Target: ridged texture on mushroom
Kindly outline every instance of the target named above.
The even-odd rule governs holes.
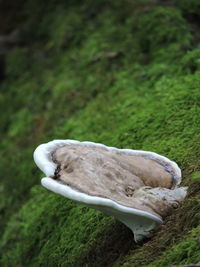
[[[119,150],[111,150],[104,147],[94,147],[75,145],[71,144],[56,149],[52,154],[52,159],[57,165],[53,178],[76,190],[91,196],[97,196],[110,199],[122,205],[148,212],[160,218],[166,216],[173,208],[177,207],[179,201],[183,199],[185,195],[177,193],[179,191],[171,189],[176,181],[176,173],[173,166],[163,160],[159,160],[152,156],[148,156],[144,153],[139,155],[128,155]]]

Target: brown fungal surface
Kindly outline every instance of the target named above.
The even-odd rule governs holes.
[[[163,198],[161,203],[156,198],[157,188],[162,188],[161,191],[170,189],[172,188],[175,176],[172,169],[164,162],[159,161],[152,157],[146,155],[146,154],[138,156],[134,155],[128,155],[121,151],[115,151],[101,147],[97,147],[83,146],[70,144],[56,149],[53,153],[52,156],[53,161],[58,165],[53,178],[58,180],[76,190],[92,196],[97,196],[111,199],[118,203],[128,207],[139,209],[149,212],[157,216],[165,216],[169,211],[169,203]]]

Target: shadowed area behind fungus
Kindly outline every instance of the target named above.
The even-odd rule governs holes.
[[[57,149],[57,150],[52,153],[52,159],[57,165],[54,176],[53,178],[80,192],[93,196],[97,196],[113,200],[122,205],[138,209],[149,212],[159,217],[166,216],[171,209],[166,198],[158,199],[153,196],[162,190],[163,194],[171,189],[174,183],[175,171],[173,168],[165,167],[169,163],[160,162],[157,160],[147,156],[145,153],[139,156],[137,155],[128,155],[121,151],[115,151],[100,147],[92,147],[76,145],[67,145]]]

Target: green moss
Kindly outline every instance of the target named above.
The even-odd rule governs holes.
[[[145,52],[151,51],[152,55],[157,55],[157,50],[161,48],[164,49],[169,49],[168,47],[172,44],[181,44],[182,48],[186,48],[190,45],[189,40],[191,39],[191,35],[189,31],[189,28],[184,19],[181,15],[181,13],[177,8],[156,7],[148,12],[147,14],[142,17],[139,21],[138,29],[140,33],[141,39],[140,41],[142,50]],[[169,58],[172,55],[167,54]]]
[[[199,16],[200,8],[200,4],[198,0],[190,0],[192,1],[184,0],[175,0],[175,4],[180,8],[187,14],[197,14],[195,15]]]
[[[200,179],[200,172],[195,172],[192,177],[194,179]]]
[[[199,55],[200,51],[200,47],[198,45],[196,48],[190,51],[187,51],[183,57],[180,63],[179,69],[181,72],[192,73],[198,70],[199,70],[200,66],[200,59]]]
[[[189,191],[187,199],[177,211],[166,219],[164,225],[162,225],[159,231],[155,233],[154,237],[148,242],[147,242],[140,247],[130,251],[128,256],[122,261],[117,261],[113,266],[129,266],[133,267],[140,266],[158,266],[167,267],[176,264],[192,263],[196,263],[200,260],[197,256],[198,246],[198,240],[194,236],[198,237],[199,231],[199,222],[200,216],[199,212],[200,205],[199,196],[200,182],[193,182],[189,188]],[[196,250],[190,249],[190,241],[191,243],[191,248],[195,244]],[[188,232],[188,229],[193,229],[191,235],[191,231]],[[190,254],[187,253],[191,250]],[[187,246],[184,245],[187,243]]]
[[[192,230],[189,234],[185,236],[184,240],[180,241],[180,242],[172,247],[168,250],[162,255],[162,259],[158,260],[147,266],[151,267],[158,266],[160,267],[169,266],[169,264],[192,264],[190,263],[196,264],[200,263],[199,247],[199,243],[200,227],[197,227]]]
[[[168,260],[170,264],[178,263],[200,262],[195,247],[195,239],[199,232],[199,181],[191,176],[193,172],[198,173],[200,162],[199,128],[200,122],[199,114],[200,110],[199,47],[195,45],[194,31],[177,6],[171,7],[157,5],[151,1],[138,1],[134,4],[130,1],[85,1],[81,3],[77,1],[61,1],[57,4],[52,0],[46,8],[46,0],[42,5],[37,1],[28,0],[25,6],[25,23],[19,26],[25,41],[23,47],[14,48],[6,57],[6,67],[7,79],[1,84],[0,103],[1,122],[0,165],[3,175],[0,185],[0,211],[2,216],[0,227],[2,235],[0,245],[2,253],[1,266],[106,266],[110,264],[129,266],[166,266]],[[87,140],[104,143],[113,146],[154,151],[164,155],[177,162],[183,170],[183,183],[189,186],[190,193],[187,200],[174,214],[167,218],[166,222],[150,241],[137,245],[133,241],[133,236],[130,230],[112,218],[53,194],[37,186],[42,175],[33,162],[32,155],[35,147],[39,144],[57,138]]]
[[[191,231],[186,235],[185,235],[183,240],[180,240],[171,247],[158,257],[158,252],[156,256],[158,258],[150,264],[147,263],[151,262],[155,255],[147,253],[150,254],[145,256],[149,258],[145,260],[144,254],[140,253],[136,254],[137,255],[130,260],[125,263],[119,265],[117,264],[113,266],[122,266],[126,267],[130,266],[132,267],[136,266],[161,267],[166,267],[174,265],[181,265],[194,264],[199,264],[200,262],[199,251],[199,243],[200,227],[198,226]],[[146,253],[147,249],[147,246],[146,249],[143,253]],[[143,261],[141,261],[142,256],[143,257]],[[154,250],[158,248],[154,247]],[[151,251],[153,250],[150,247]]]
[[[38,186],[32,188],[32,195],[31,200],[26,203],[23,207],[8,223],[8,227],[3,236],[1,248],[3,252],[3,257],[1,263],[3,266],[12,265],[31,266],[47,264],[49,266],[55,266],[59,262],[59,266],[80,266],[93,258],[101,262],[109,261],[109,255],[102,259],[98,253],[116,242],[118,242],[117,248],[122,246],[117,240],[120,236],[115,233],[121,230],[121,240],[123,241],[128,232],[126,228],[120,224],[115,222],[112,218],[103,216],[101,213],[76,204],[62,197],[50,193]],[[92,256],[92,252],[97,246],[96,256]],[[7,252],[3,250],[6,246]],[[13,247],[13,242],[16,245]],[[51,249],[51,254],[48,253]],[[111,251],[116,250],[116,248]]]
[[[6,73],[8,76],[12,76],[13,78],[17,78],[22,74],[23,74],[27,71],[30,66],[30,62],[28,59],[28,49],[26,49],[16,48],[7,55],[6,60]]]

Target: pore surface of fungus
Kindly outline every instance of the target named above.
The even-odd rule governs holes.
[[[186,188],[177,186],[181,181],[181,172],[176,163],[164,157],[153,152],[142,151],[127,149],[119,149],[92,142],[81,142],[73,140],[56,140],[43,144],[36,148],[34,155],[34,159],[39,168],[48,176],[42,179],[42,185],[52,191],[73,200],[104,212],[115,217],[126,225],[134,232],[135,242],[151,235],[151,231],[159,224],[163,222],[163,218],[172,212],[186,196]]]

